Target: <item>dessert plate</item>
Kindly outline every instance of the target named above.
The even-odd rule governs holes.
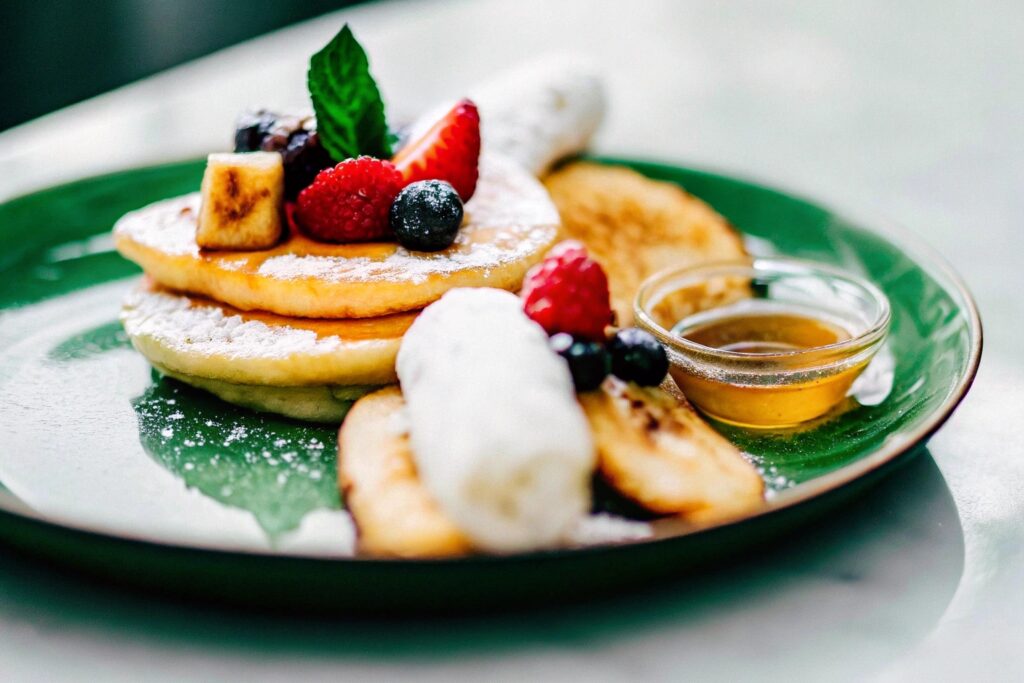
[[[153,374],[143,358],[131,349],[117,321],[121,298],[136,284],[139,270],[114,252],[109,228],[123,213],[153,201],[195,190],[203,172],[202,162],[184,162],[89,178],[0,204],[0,275],[0,539],[29,553],[124,583],[260,606],[387,611],[474,609],[564,600],[646,584],[652,579],[689,571],[771,538],[833,508],[917,453],[963,398],[976,372],[981,352],[981,327],[975,306],[957,275],[927,250],[889,229],[756,184],[716,174],[659,164],[616,160],[654,178],[676,182],[720,211],[744,233],[750,250],[757,255],[782,254],[834,264],[869,277],[890,296],[893,312],[891,336],[857,397],[829,419],[789,432],[751,432],[716,424],[758,464],[770,493],[764,509],[745,520],[695,532],[666,519],[654,523],[654,538],[620,545],[446,560],[372,560],[352,557],[353,529],[337,492],[334,462],[336,430],[248,412]],[[600,503],[621,515],[634,513],[609,498]]]

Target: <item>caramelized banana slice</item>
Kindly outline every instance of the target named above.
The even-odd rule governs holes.
[[[388,387],[360,399],[351,409],[340,431],[338,467],[339,481],[347,507],[355,520],[360,553],[371,556],[412,558],[454,556],[470,551],[469,541],[440,510],[417,476],[407,436],[400,433],[394,422],[405,403],[398,387]]]
[[[689,405],[659,388],[642,388],[610,377],[599,390],[580,394],[579,399],[590,422],[598,452],[600,471],[607,481],[622,494],[655,513],[680,514],[688,520],[703,525],[738,517],[760,505],[763,499],[763,482],[755,469],[732,444],[701,420]]]
[[[284,169],[281,155],[273,152],[253,152],[242,154],[217,153],[209,155],[201,190],[202,197],[195,238],[198,246],[205,249],[268,249],[279,240],[282,230],[282,215],[284,196]]]

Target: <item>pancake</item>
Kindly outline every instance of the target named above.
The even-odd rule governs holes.
[[[619,325],[625,327],[633,324],[632,302],[641,283],[649,276],[663,269],[721,261],[742,260],[747,258],[741,237],[728,221],[705,203],[674,184],[650,179],[630,169],[587,162],[578,162],[567,165],[545,178],[544,182],[561,215],[564,236],[582,240],[592,256],[602,264],[608,276],[613,306]],[[737,292],[746,292],[745,283],[737,283]]]
[[[416,317],[415,313],[351,320],[319,320],[290,318],[262,312],[246,312],[203,298],[179,294],[146,281],[127,297],[122,308],[121,321],[134,346],[154,365],[166,373],[242,385],[266,385],[278,387],[351,386],[380,385],[396,381],[394,365],[401,338]]]
[[[163,374],[212,394],[225,401],[259,412],[275,413],[300,420],[333,424],[341,422],[356,399],[379,387],[287,386],[253,385],[235,384],[218,380],[197,377],[175,372],[154,364],[155,368]]]
[[[540,259],[557,238],[559,225],[557,212],[541,183],[513,162],[497,156],[481,157],[480,178],[475,196],[466,204],[464,223],[453,246],[437,253],[411,252],[394,243],[323,244],[293,233],[273,249],[245,252],[205,251],[196,246],[195,233],[200,199],[198,193],[166,200],[125,215],[114,227],[115,244],[122,255],[140,265],[157,282],[172,289],[207,296],[241,310],[262,310],[286,316],[313,318],[365,318],[421,309],[453,287],[492,287],[517,290],[527,269]]]

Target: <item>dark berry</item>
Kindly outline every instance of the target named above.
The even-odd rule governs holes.
[[[310,185],[320,171],[334,165],[334,161],[320,145],[316,130],[316,118],[309,116],[279,114],[265,110],[244,113],[236,123],[235,152],[262,151],[281,153],[285,172],[285,195],[287,200],[294,200],[302,189]]]
[[[660,384],[667,374],[669,363],[665,349],[652,335],[638,328],[629,328],[618,331],[608,345],[611,356],[611,372],[620,379],[634,382],[642,386],[655,386]]]
[[[390,225],[400,244],[410,250],[423,251],[438,251],[449,247],[455,239],[463,218],[463,204],[454,188],[447,182],[436,180],[425,180],[410,183],[398,195],[390,208]]]
[[[315,120],[310,116],[277,113],[261,111],[256,113],[268,118],[269,123],[258,128],[261,136],[257,148],[263,151],[272,151],[283,152],[292,136],[297,133],[315,129]]]
[[[608,352],[602,344],[590,340],[578,339],[567,333],[557,333],[549,339],[550,347],[567,361],[575,387],[578,392],[590,391],[598,388],[609,373],[610,361]]]
[[[270,111],[260,110],[244,112],[237,120],[235,134],[235,152],[247,152],[260,150],[263,139],[272,126],[276,123],[277,116]]]
[[[281,151],[285,174],[285,197],[290,200],[295,198],[303,189],[311,184],[319,172],[334,165],[330,156],[320,145],[316,131],[308,131],[302,130],[291,135],[284,149]]]

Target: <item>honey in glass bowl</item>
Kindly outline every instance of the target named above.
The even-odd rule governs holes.
[[[690,401],[710,416],[729,423],[762,428],[790,427],[821,416],[842,401],[883,341],[889,325],[889,303],[878,289],[862,279],[824,266],[781,259],[759,259],[751,263],[724,264],[667,271],[654,276],[642,286],[636,302],[637,323],[660,339],[668,351],[673,378]]]

